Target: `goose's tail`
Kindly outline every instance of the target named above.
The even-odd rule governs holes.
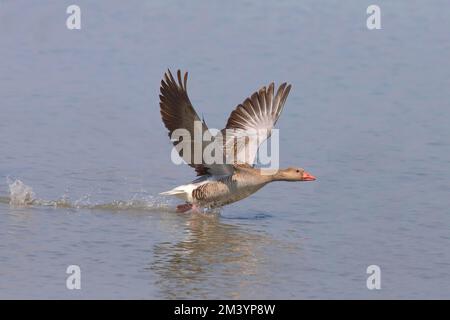
[[[193,184],[187,184],[189,185],[185,185],[179,186],[171,190],[164,192],[160,193],[160,195],[169,195],[177,197],[188,202],[192,203],[192,192],[197,186]]]

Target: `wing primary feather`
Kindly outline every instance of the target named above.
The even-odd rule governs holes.
[[[243,155],[245,162],[251,165],[255,160],[259,145],[266,140],[269,136],[282,111],[291,87],[292,86],[282,82],[274,95],[274,84],[272,81],[267,88],[263,87],[254,93],[241,104],[239,104],[231,114],[227,122],[225,129],[240,129],[244,131],[235,130],[231,132],[233,136],[230,138],[243,137],[250,138],[250,135],[254,135],[249,130],[256,130],[257,135],[257,139],[246,139],[246,148],[239,147],[237,151],[241,155],[240,161]],[[244,154],[249,149],[251,154],[250,159]],[[234,143],[234,148],[236,151],[236,143]]]
[[[184,79],[184,89],[187,93],[187,86],[188,72],[185,72]]]
[[[201,141],[196,141],[193,139],[184,139],[183,136],[171,139],[173,132],[178,129],[184,129],[188,131],[191,137],[195,137],[195,122],[201,122],[202,130],[202,135],[208,131],[204,118],[200,119],[189,99],[187,92],[187,85],[188,73],[182,74],[181,70],[177,70],[176,81],[169,68],[167,69],[161,81],[160,94],[160,113],[164,124],[168,131],[168,135],[174,146],[178,146],[182,141],[190,145],[191,151],[196,150],[196,146],[200,143],[202,152],[209,142]],[[200,160],[202,163],[197,163],[199,159],[195,157],[193,152],[185,154],[183,148],[177,149],[179,154],[187,164],[194,168],[198,175],[223,174],[228,174],[233,171],[233,166],[225,164],[206,164],[202,156]]]

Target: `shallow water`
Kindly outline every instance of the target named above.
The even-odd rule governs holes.
[[[65,28],[67,2],[48,1],[44,4],[8,0],[0,4],[0,229],[0,298],[420,298],[450,298],[450,185],[448,175],[450,164],[450,83],[449,2],[397,1],[378,1],[382,11],[382,30],[368,31],[365,24],[368,1],[294,1],[262,3],[255,1],[216,3],[210,1],[158,3],[77,1],[82,11],[82,30],[70,31]],[[293,87],[279,123],[281,166],[302,166],[319,178],[314,183],[273,183],[244,201],[226,207],[219,213],[186,215],[173,212],[177,201],[157,194],[194,178],[192,168],[173,165],[170,160],[170,144],[160,120],[158,105],[159,82],[166,67],[188,69],[190,98],[210,127],[221,128],[232,109],[256,89],[272,81],[292,83]],[[366,289],[366,267],[375,264],[381,267],[381,290]],[[66,289],[66,268],[70,265],[81,266],[81,290]]]

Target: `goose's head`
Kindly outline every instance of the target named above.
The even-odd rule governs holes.
[[[289,181],[312,181],[316,180],[316,177],[307,172],[302,168],[290,167],[290,168],[279,170],[274,176],[274,180]]]

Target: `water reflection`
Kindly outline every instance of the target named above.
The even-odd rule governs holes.
[[[162,298],[240,298],[240,294],[248,289],[251,283],[266,283],[264,276],[259,270],[263,268],[267,260],[262,249],[272,240],[267,235],[250,231],[246,228],[240,226],[223,223],[220,217],[211,217],[199,215],[193,215],[185,221],[185,238],[176,243],[162,242],[154,246],[154,258],[149,269],[155,273],[157,278],[156,283],[162,294]]]

